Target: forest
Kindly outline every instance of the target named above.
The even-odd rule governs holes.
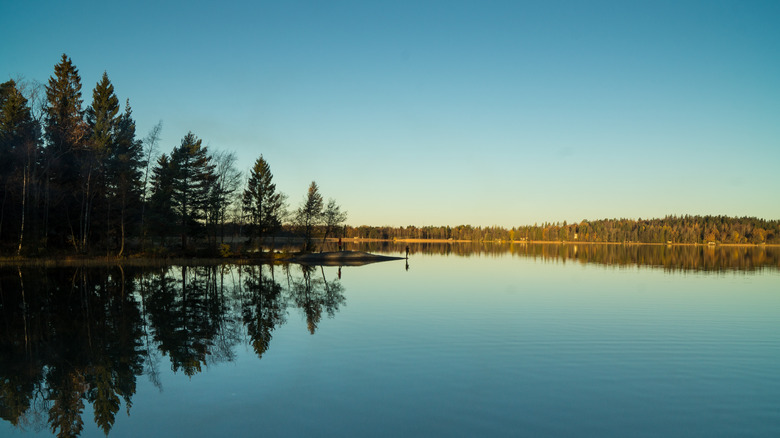
[[[753,217],[701,216],[667,216],[661,219],[620,219],[584,220],[578,223],[546,223],[539,225],[514,227],[510,229],[502,227],[477,227],[462,225],[454,227],[444,226],[373,227],[369,226],[346,227],[346,236],[352,238],[389,240],[398,239],[429,239],[462,241],[589,242],[622,243],[695,244],[780,244],[780,220],[766,220]]]
[[[93,255],[120,257],[136,254],[155,256],[173,254],[223,256],[261,247],[262,243],[280,237],[301,239],[303,250],[314,250],[314,238],[339,237],[373,239],[431,239],[485,241],[555,241],[690,244],[780,244],[780,221],[750,217],[702,216],[670,216],[660,219],[610,219],[513,227],[435,226],[418,227],[344,226],[347,215],[332,197],[326,201],[313,181],[299,207],[290,209],[286,195],[277,190],[269,164],[261,155],[247,173],[237,169],[235,153],[209,149],[193,132],[187,132],[170,152],[159,153],[162,121],[140,139],[128,98],[123,107],[106,72],[92,90],[91,103],[85,108],[79,71],[68,56],[63,54],[47,84],[15,79],[0,84],[0,255],[35,257],[64,254]]]
[[[315,233],[332,234],[347,217],[333,198],[324,201],[316,182],[312,182],[299,208],[289,211],[285,195],[277,190],[268,164],[261,155],[246,175],[236,168],[235,153],[209,150],[196,135],[189,131],[169,153],[158,153],[162,121],[153,127],[144,139],[138,137],[129,98],[122,107],[106,72],[93,89],[91,104],[83,108],[81,77],[71,59],[63,54],[47,84],[11,80],[0,84],[0,254],[32,257],[66,253],[125,257],[129,252],[154,254],[165,253],[172,248],[187,254],[227,254],[230,247],[225,242],[227,226],[251,245],[283,231],[297,233],[308,249]]]

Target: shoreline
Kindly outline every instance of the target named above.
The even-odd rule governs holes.
[[[114,265],[134,267],[147,267],[177,265],[191,266],[231,264],[246,265],[296,263],[295,259],[302,257],[301,253],[279,252],[265,252],[260,255],[236,255],[228,257],[198,257],[189,256],[159,257],[139,255],[131,255],[127,257],[88,256],[68,255],[55,255],[35,257],[0,256],[0,267],[19,266],[39,266],[46,267],[69,266],[107,266]],[[780,248],[780,244],[737,244],[665,243],[611,242],[555,241],[482,241],[439,239],[379,239],[347,238],[342,242],[361,243],[383,243],[413,244],[428,243],[443,244],[532,245],[567,245],[646,246],[722,248]],[[338,238],[327,238],[327,242],[338,242]]]
[[[399,239],[346,238],[343,238],[343,242],[381,242],[414,243],[471,243],[494,244],[573,244],[596,245],[619,245],[642,246],[691,246],[714,247],[780,247],[780,244],[756,244],[746,243],[742,244],[726,243],[661,243],[655,242],[651,243],[639,242],[601,242],[568,240],[566,241],[556,241],[498,240],[489,241],[469,240],[437,239],[417,239],[413,238]],[[333,242],[337,242],[338,238],[328,238],[327,241]]]

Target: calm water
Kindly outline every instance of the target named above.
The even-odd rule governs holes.
[[[772,249],[714,256],[708,253],[660,255],[667,263],[642,254],[617,255],[614,261],[593,249],[546,249],[527,251],[457,251],[415,247],[409,263],[394,261],[355,267],[223,267],[0,269],[0,334],[0,436],[52,435],[52,428],[85,436],[219,436],[702,436],[780,436],[780,272]]]

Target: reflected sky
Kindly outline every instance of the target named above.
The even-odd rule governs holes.
[[[145,341],[144,371],[137,376],[129,417],[123,402],[109,436],[238,435],[457,436],[690,436],[692,430],[705,436],[773,436],[780,432],[780,382],[775,378],[780,356],[780,274],[775,270],[747,271],[682,271],[574,263],[508,255],[458,257],[413,254],[407,271],[404,260],[341,269],[319,266],[309,273],[310,291],[305,292],[306,278],[300,267],[263,269],[263,278],[232,266],[223,276],[200,273],[204,302],[223,296],[212,318],[219,328],[203,344],[211,345],[198,373],[188,374],[172,365],[171,350],[161,349],[159,341]],[[331,316],[324,308],[313,335],[301,293],[323,304],[325,283],[339,285],[344,298]],[[160,329],[153,322],[155,291],[145,292],[137,284],[133,293],[144,322],[141,331],[159,337]],[[276,321],[265,350],[258,354],[247,314]],[[268,313],[274,294],[252,295],[251,284],[279,285],[279,296],[287,296],[283,314]],[[93,420],[93,404],[85,403],[83,436],[104,436]],[[8,322],[12,290],[9,275],[3,277],[3,314]],[[20,433],[5,421],[0,431]],[[171,269],[170,278],[181,278],[181,270]],[[148,373],[156,360],[157,380]],[[140,273],[125,269],[126,279]],[[226,289],[208,289],[215,281]],[[215,347],[225,343],[230,355]],[[181,290],[172,296],[182,303]]]

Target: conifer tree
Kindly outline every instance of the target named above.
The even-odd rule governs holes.
[[[24,236],[24,228],[28,206],[27,202],[34,177],[35,166],[39,152],[40,128],[37,122],[33,119],[27,99],[23,96],[14,80],[0,84],[0,183],[2,190],[0,194],[0,241],[12,241],[14,234],[18,229],[18,243],[17,254],[20,254]]]
[[[44,153],[44,175],[47,187],[45,195],[43,235],[55,235],[61,244],[69,241],[78,249],[76,221],[80,218],[81,197],[79,155],[83,151],[88,135],[88,128],[84,120],[84,113],[82,109],[81,84],[79,73],[69,57],[63,53],[61,60],[55,67],[54,75],[50,77],[46,90],[47,105],[45,109],[45,135],[47,143]],[[58,219],[49,221],[50,217]]]
[[[206,147],[202,146],[202,141],[190,132],[182,140],[180,146],[175,148],[171,154],[171,161],[173,168],[172,201],[174,210],[179,218],[182,248],[186,248],[188,236],[197,235],[201,233],[203,229],[202,221],[206,219],[206,210],[209,206],[211,187],[215,179],[214,171],[215,167],[209,155]]]
[[[117,120],[115,134],[115,143],[108,157],[107,170],[110,193],[112,200],[111,204],[116,206],[118,213],[118,219],[117,223],[119,240],[118,256],[122,256],[125,246],[125,237],[127,233],[128,220],[135,216],[140,206],[143,189],[142,184],[142,169],[145,164],[143,157],[142,142],[135,137],[135,122],[132,117],[132,110],[127,99],[124,112]]]
[[[153,189],[149,202],[149,228],[160,237],[162,245],[166,236],[173,233],[174,225],[177,221],[177,217],[172,205],[174,172],[173,165],[166,154],[162,154],[158,159],[156,165],[152,171],[151,183]]]
[[[249,221],[249,236],[259,238],[261,242],[264,237],[275,232],[280,228],[284,215],[284,202],[286,197],[276,190],[276,186],[273,182],[273,176],[266,161],[261,154],[250,171],[250,176],[243,194],[243,207]]]
[[[92,104],[86,111],[86,116],[91,135],[89,147],[95,151],[96,155],[100,155],[107,156],[114,142],[115,133],[117,122],[117,116],[119,112],[119,102],[114,90],[114,86],[110,81],[106,72],[104,72],[101,79],[96,85],[93,91],[93,100]]]
[[[118,119],[119,103],[107,74],[104,72],[101,79],[96,85],[93,91],[93,100],[91,106],[86,109],[86,119],[90,134],[89,140],[83,152],[78,155],[81,167],[82,211],[80,216],[81,242],[82,250],[86,250],[91,229],[94,224],[102,224],[101,229],[105,230],[105,243],[108,250],[112,210],[112,195],[111,191],[113,183],[109,178],[107,165],[109,157],[114,152]]]
[[[315,227],[321,223],[323,204],[323,200],[315,181],[312,181],[308,190],[306,198],[296,212],[295,221],[302,233],[304,238],[304,250],[308,251],[312,249],[312,237]]]

